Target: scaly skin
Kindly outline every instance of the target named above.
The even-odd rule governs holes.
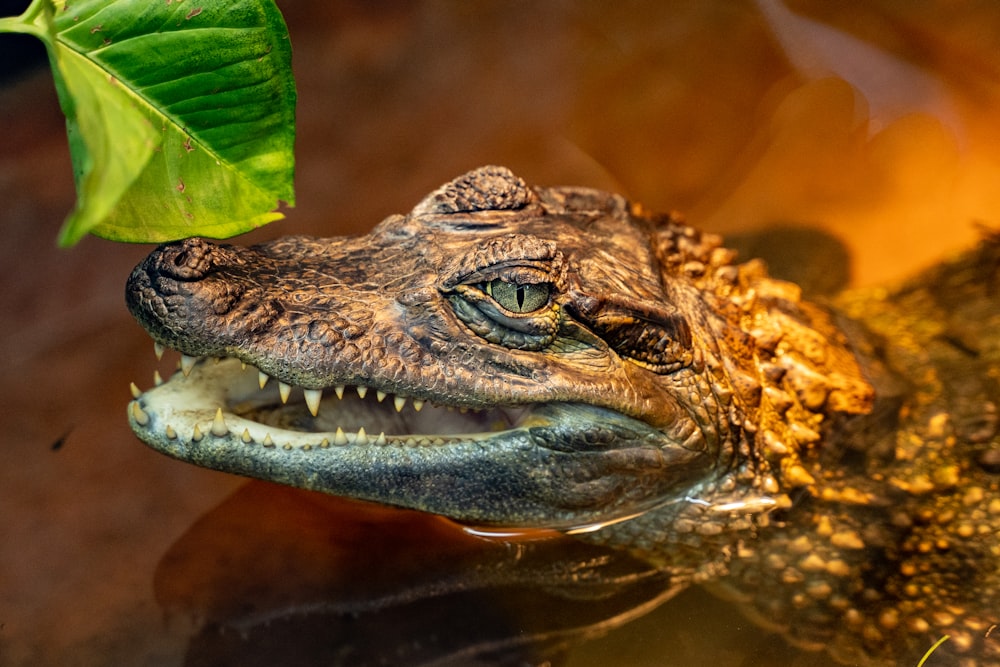
[[[365,237],[324,239],[291,237],[247,249],[192,239],[160,247],[133,272],[126,290],[130,310],[158,343],[184,353],[186,370],[132,402],[129,419],[138,436],[159,451],[199,465],[340,495],[424,510],[482,526],[555,528],[638,555],[669,573],[675,589],[698,582],[736,599],[752,616],[802,646],[827,650],[848,664],[913,664],[942,633],[952,636],[935,654],[963,665],[1000,664],[1000,643],[987,636],[998,617],[1000,502],[996,405],[1000,368],[999,243],[985,242],[977,254],[901,291],[843,295],[833,310],[803,302],[796,286],[770,278],[759,261],[739,264],[717,239],[606,193],[574,188],[530,188],[503,167],[472,171],[431,194],[407,216],[391,216]],[[259,391],[257,374],[234,361],[192,364],[194,357],[232,357],[279,381]]]

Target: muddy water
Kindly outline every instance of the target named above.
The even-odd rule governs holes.
[[[977,223],[998,226],[1000,161],[999,12],[989,4],[872,2],[843,11],[836,2],[759,3],[690,1],[655,3],[418,3],[284,2],[292,37],[299,88],[298,209],[252,239],[287,233],[343,234],[366,229],[386,215],[406,210],[430,189],[476,164],[504,163],[533,183],[586,185],[618,190],[654,208],[683,210],[693,224],[728,234],[743,234],[776,225],[813,228],[839,239],[851,258],[849,278],[856,285],[895,279],[973,241]],[[0,231],[0,306],[4,360],[0,383],[0,665],[237,664],[254,637],[259,656],[302,655],[340,645],[348,665],[361,642],[382,650],[392,627],[426,648],[476,635],[476,627],[524,635],[563,614],[587,634],[656,601],[655,576],[606,596],[605,604],[542,607],[547,613],[510,612],[538,582],[505,593],[454,595],[458,616],[420,627],[429,610],[383,617],[382,633],[327,616],[314,624],[301,610],[331,610],[329,591],[370,610],[393,593],[474,568],[481,544],[438,522],[355,512],[351,521],[319,501],[170,461],[142,448],[124,425],[129,381],[149,385],[155,362],[146,338],[123,310],[121,287],[130,268],[148,250],[89,239],[71,251],[54,250],[55,231],[74,198],[63,125],[45,72],[6,82],[0,93]],[[690,591],[602,638],[568,649],[568,664],[818,664],[816,655],[799,655],[701,592]],[[540,567],[556,556],[541,549]],[[405,545],[376,535],[406,536]],[[221,618],[242,620],[222,631]],[[386,664],[403,664],[405,651]]]

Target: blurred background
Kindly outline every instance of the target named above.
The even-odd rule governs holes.
[[[390,2],[278,0],[291,32],[299,97],[296,208],[283,220],[243,238],[247,243],[287,233],[334,235],[364,232],[388,214],[407,211],[427,192],[473,166],[504,163],[530,183],[583,185],[615,190],[654,209],[682,211],[694,226],[737,237],[777,227],[822,231],[846,250],[845,278],[855,287],[895,281],[973,243],[983,227],[1000,228],[1000,5],[989,0],[876,0],[848,5],[830,0],[673,0],[662,2],[479,1]],[[56,232],[75,199],[63,121],[42,52],[32,42],[0,36],[0,415],[0,665],[192,664],[188,644],[196,618],[166,614],[152,582],[165,553],[196,522],[244,485],[246,481],[171,461],[144,448],[124,421],[130,381],[148,387],[156,364],[148,339],[123,308],[123,281],[149,249],[88,238],[71,250],[55,249]],[[692,593],[572,654],[566,664],[661,664],[666,651],[681,664],[765,664],[773,640],[703,594]],[[817,664],[814,657],[779,653],[773,664]],[[3,14],[18,14],[26,3],[3,2]]]

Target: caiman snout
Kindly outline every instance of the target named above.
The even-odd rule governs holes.
[[[204,278],[214,267],[219,257],[219,246],[210,243],[200,238],[191,238],[162,246],[146,260],[147,270],[152,269],[164,276],[184,281],[198,280]]]
[[[259,328],[267,325],[276,314],[272,299],[253,293],[256,283],[246,277],[247,258],[240,255],[239,249],[198,238],[192,238],[161,245],[135,268],[126,284],[126,301],[130,311],[153,335],[162,344],[203,355],[208,347],[217,347],[220,342],[219,331],[228,331],[236,335],[249,328]],[[259,257],[254,263],[258,265],[266,263]]]

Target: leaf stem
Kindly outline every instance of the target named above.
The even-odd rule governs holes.
[[[918,663],[916,667],[923,667],[925,663],[934,651],[935,651],[945,642],[949,639],[949,635],[945,634],[933,644],[923,656]]]
[[[50,40],[48,32],[43,26],[38,25],[36,20],[52,0],[32,0],[31,4],[21,15],[14,17],[6,17],[0,18],[0,32],[6,32],[32,34],[48,43]]]

